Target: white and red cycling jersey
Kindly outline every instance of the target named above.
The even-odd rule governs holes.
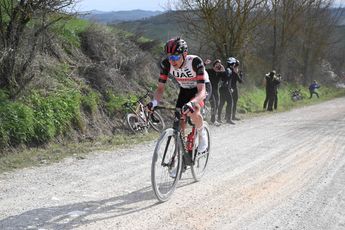
[[[161,66],[159,82],[165,83],[167,80],[169,75],[174,77],[176,81],[177,81],[181,88],[189,89],[196,88],[198,83],[205,83],[205,68],[203,62],[199,56],[193,55],[187,55],[183,64],[181,68],[174,68],[170,63],[168,58],[164,59],[161,63],[160,68]]]

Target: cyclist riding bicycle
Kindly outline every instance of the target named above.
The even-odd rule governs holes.
[[[195,55],[189,55],[187,43],[180,37],[169,39],[165,45],[164,49],[167,56],[161,63],[160,68],[161,68],[158,86],[154,95],[154,99],[147,105],[149,109],[154,109],[158,104],[161,99],[164,92],[166,82],[169,75],[173,76],[180,85],[180,90],[175,108],[180,108],[184,114],[187,114],[192,120],[199,132],[199,139],[198,152],[202,153],[206,151],[208,146],[207,138],[207,134],[203,126],[203,119],[199,110],[204,106],[204,100],[206,96],[205,81],[205,75],[204,77],[205,69],[204,64],[201,58]]]

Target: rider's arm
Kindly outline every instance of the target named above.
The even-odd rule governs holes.
[[[198,57],[196,57],[195,59],[194,57],[192,64],[193,68],[196,73],[197,85],[198,92],[195,97],[191,100],[193,103],[198,104],[206,98],[205,80],[204,71],[205,73],[205,68],[202,60]]]
[[[156,90],[154,96],[154,100],[157,100],[157,102],[161,101],[162,96],[164,92],[165,87],[165,83],[159,82]]]
[[[154,101],[155,99],[157,103],[161,100],[164,92],[165,86],[166,81],[167,81],[170,68],[170,64],[168,60],[169,59],[165,59],[161,62],[160,67],[160,73],[159,82],[156,90],[154,96]]]
[[[196,104],[200,104],[198,103],[202,101],[206,98],[206,90],[205,83],[199,83],[197,84],[198,94],[197,92],[196,96],[190,101]]]

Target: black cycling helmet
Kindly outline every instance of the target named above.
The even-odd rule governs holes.
[[[188,51],[188,47],[186,42],[182,39],[179,37],[175,38],[173,38],[166,42],[164,49],[164,50],[166,54],[170,54],[174,55],[181,54],[187,51]]]

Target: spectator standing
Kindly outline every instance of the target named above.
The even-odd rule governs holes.
[[[219,104],[219,83],[222,78],[224,78],[225,74],[225,69],[221,62],[221,60],[217,59],[213,62],[212,67],[213,68],[207,68],[206,70],[208,73],[212,88],[212,95],[210,99],[211,109],[211,123],[215,124],[217,126],[221,124],[216,120],[216,115],[218,110]]]
[[[233,101],[232,118],[232,120],[241,120],[237,117],[236,116],[237,108],[237,104],[239,96],[237,84],[237,82],[242,83],[243,81],[243,76],[242,72],[239,71],[239,66],[240,62],[236,59],[236,63],[230,66],[232,72],[231,85]]]
[[[266,94],[265,99],[263,105],[263,109],[266,110],[267,108],[268,101],[269,97],[269,87],[268,83],[269,79],[269,74],[266,74],[264,80],[265,92]]]
[[[309,99],[311,99],[314,93],[316,95],[317,97],[318,98],[319,98],[319,94],[317,93],[317,89],[321,87],[320,86],[317,82],[318,81],[314,80],[313,83],[310,84],[309,89],[310,95]]]
[[[225,105],[225,101],[227,103],[226,110],[225,119],[227,123],[231,124],[235,124],[232,120],[233,101],[231,84],[232,78],[232,73],[231,66],[232,68],[235,64],[237,60],[235,58],[231,57],[227,59],[227,67],[225,71],[225,73],[221,80],[219,91],[220,96],[220,100],[218,110],[218,123],[222,123],[221,117],[223,106]]]
[[[278,104],[278,86],[280,83],[280,77],[276,76],[276,71],[274,70],[267,74],[266,75],[265,79],[266,81],[266,97],[268,100],[267,110],[269,111],[273,111],[273,107],[276,111]],[[265,101],[264,103],[264,108],[265,106]]]

